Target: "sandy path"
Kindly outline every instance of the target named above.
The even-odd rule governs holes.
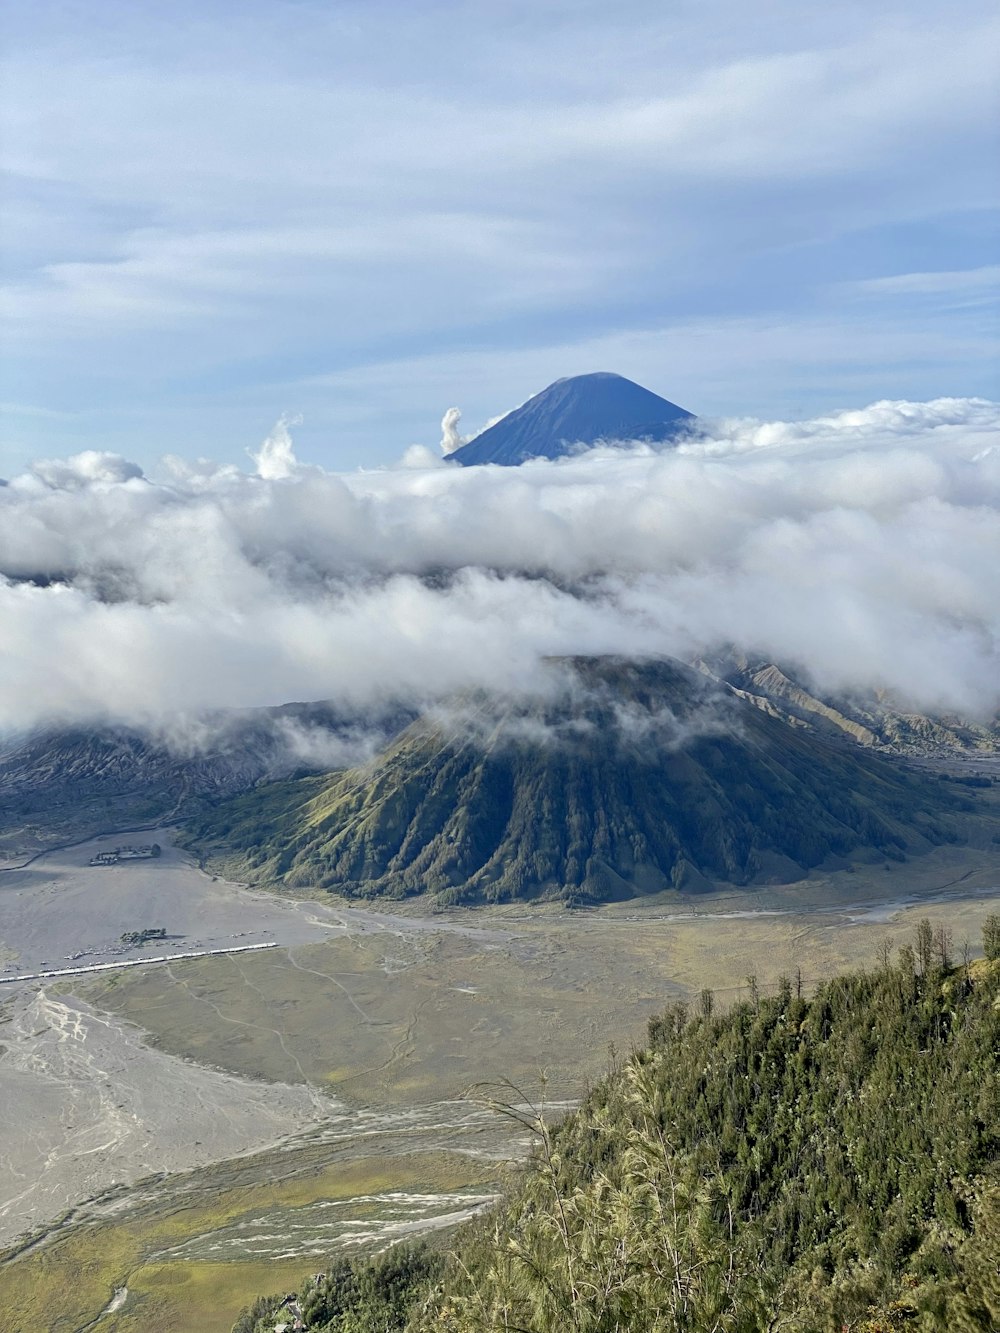
[[[154,951],[165,953],[213,949],[271,941],[287,948],[316,942],[334,935],[384,935],[402,937],[446,931],[486,943],[508,941],[510,932],[439,917],[423,919],[256,891],[204,874],[186,853],[173,846],[170,829],[157,829],[144,836],[162,845],[162,855],[156,859],[127,861],[108,867],[89,865],[91,857],[129,839],[111,835],[37,857],[30,867],[0,876],[0,974],[9,979],[27,973],[141,957],[154,948],[121,950],[120,937],[126,932],[162,926],[168,939]]]

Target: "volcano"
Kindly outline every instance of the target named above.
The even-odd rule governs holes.
[[[875,755],[809,735],[745,702],[724,685],[669,659],[635,662],[612,658],[573,659],[552,668],[565,674],[557,689],[535,699],[466,698],[407,727],[378,759],[359,769],[260,787],[192,819],[188,836],[201,852],[225,859],[228,870],[250,880],[329,889],[348,896],[434,894],[439,902],[489,902],[543,897],[584,904],[661,892],[695,893],[723,885],[745,887],[800,880],[815,868],[900,860],[955,838],[951,821],[963,805],[939,783]]]
[[[577,446],[591,446],[601,441],[648,441],[665,444],[675,440],[695,419],[693,414],[620,375],[600,372],[557,380],[449,456],[463,466],[490,463],[513,467],[535,457],[554,459],[576,451]]]

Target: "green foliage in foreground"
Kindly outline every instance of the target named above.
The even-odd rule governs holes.
[[[1000,1327],[1000,960],[949,970],[933,955],[918,974],[911,949],[902,950],[898,965],[825,983],[810,1000],[785,982],[775,998],[754,999],[717,1018],[707,1002],[693,1019],[678,1007],[650,1023],[650,1046],[615,1067],[576,1113],[552,1131],[531,1110],[508,1108],[534,1129],[539,1145],[515,1193],[495,1213],[457,1232],[453,1252],[445,1258],[404,1250],[356,1265],[343,1260],[303,1302],[308,1327],[339,1332],[549,1333],[550,1329],[592,1333],[882,1333],[889,1331],[983,1333]],[[240,1333],[258,1333],[275,1323],[247,1316]]]

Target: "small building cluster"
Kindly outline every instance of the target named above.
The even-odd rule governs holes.
[[[112,851],[98,852],[90,861],[90,866],[109,866],[117,864],[124,860],[147,859],[161,856],[161,848],[157,843],[138,846],[125,845],[116,848]]]
[[[129,931],[122,934],[118,943],[125,948],[141,947],[149,941],[166,939],[166,929],[162,927],[147,928],[137,931]]]

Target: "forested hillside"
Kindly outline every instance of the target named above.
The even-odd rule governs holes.
[[[954,967],[948,933],[922,922],[915,943],[874,971],[826,982],[808,999],[791,979],[765,999],[748,977],[749,1000],[718,1016],[707,991],[694,1014],[675,1007],[650,1023],[648,1047],[616,1065],[575,1114],[551,1131],[532,1111],[510,1107],[536,1131],[538,1149],[502,1208],[458,1233],[451,1254],[401,1249],[371,1260],[340,1262],[300,1297],[305,1326],[334,1333],[574,1330],[578,1333],[882,1333],[897,1329],[982,1333],[1000,1328],[1000,920],[989,919],[986,961]],[[236,1333],[261,1333],[281,1322],[275,1301],[261,1300],[239,1320]]]
[[[203,809],[188,825],[188,841],[232,876],[299,887],[323,887],[349,896],[433,894],[443,903],[552,897],[580,905],[670,890],[699,893],[719,884],[745,886],[799,880],[817,866],[903,859],[962,836],[959,813],[975,806],[940,782],[871,755],[815,737],[764,713],[679,662],[596,657],[562,663],[566,686],[552,698],[529,700],[465,699],[460,717],[423,719],[408,729],[370,765],[349,772],[267,786]]]

